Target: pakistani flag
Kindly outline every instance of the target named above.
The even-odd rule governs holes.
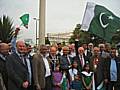
[[[88,31],[93,34],[98,36],[99,37],[100,37],[105,40],[109,42],[111,41],[112,37],[117,31],[118,30],[120,29],[120,18],[116,16],[110,11],[104,7],[99,5],[93,4],[95,3],[88,2],[86,8],[82,24],[82,30]]]
[[[23,25],[27,28],[28,28],[29,18],[29,14],[25,14],[20,17],[20,18],[22,22],[21,26],[22,25]]]

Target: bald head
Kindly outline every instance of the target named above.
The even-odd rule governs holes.
[[[10,48],[9,44],[5,43],[0,43],[0,53],[3,54],[7,55],[9,52]]]
[[[56,55],[57,50],[56,47],[52,46],[51,48],[50,46],[50,54],[52,55]]]

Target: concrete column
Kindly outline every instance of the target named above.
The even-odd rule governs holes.
[[[40,0],[39,3],[39,20],[40,18],[39,25],[39,45],[44,44],[45,44],[45,18],[46,14],[45,16],[46,8],[46,0]]]

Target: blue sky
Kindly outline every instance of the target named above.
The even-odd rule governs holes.
[[[104,6],[114,13],[116,15],[120,17],[120,4],[119,6],[120,1],[118,0],[46,0],[46,33],[66,32],[72,31],[75,27],[75,25],[82,22],[82,19],[84,14],[85,6],[87,1],[93,2],[100,5]],[[20,33],[20,36],[18,37],[31,38],[35,38],[35,21],[32,19],[35,17],[39,18],[38,17],[39,0],[0,0],[0,16],[2,16],[4,14],[10,16],[13,20],[15,26],[21,24],[21,22],[19,18],[22,15],[29,12],[30,16],[29,30],[24,30],[26,28],[22,27],[23,30]]]

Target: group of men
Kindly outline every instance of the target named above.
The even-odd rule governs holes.
[[[11,52],[10,45],[2,42],[0,44],[0,90],[52,90],[52,73],[55,69],[55,65],[59,63],[62,71],[66,71],[66,73],[68,73],[68,71],[71,67],[73,65],[71,65],[74,60],[76,60],[78,64],[78,69],[79,73],[82,71],[85,64],[88,63],[90,64],[90,70],[94,72],[95,80],[95,90],[99,90],[104,87],[108,90],[113,90],[113,86],[115,90],[120,90],[120,61],[119,54],[117,57],[116,52],[116,48],[109,48],[109,44],[101,44],[97,47],[94,47],[92,43],[88,44],[83,44],[79,47],[75,47],[75,45],[73,44],[69,44],[71,45],[61,47],[61,44],[51,46],[41,45],[38,48],[38,52],[36,52],[32,57],[30,53],[32,49],[32,48],[23,41],[17,41],[16,44],[16,50],[15,52]],[[69,75],[67,74],[68,76],[68,81],[69,79]]]

